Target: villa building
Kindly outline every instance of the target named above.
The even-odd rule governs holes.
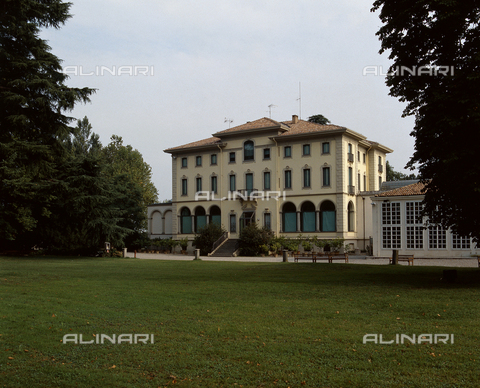
[[[300,234],[328,239],[342,237],[355,248],[364,249],[371,234],[372,221],[370,204],[365,205],[365,199],[369,199],[368,193],[378,191],[386,178],[386,154],[393,152],[390,148],[369,140],[364,136],[347,128],[335,125],[322,125],[301,120],[294,115],[290,121],[278,122],[268,118],[263,118],[215,133],[209,138],[164,150],[172,155],[172,203],[168,207],[156,205],[149,206],[149,233],[152,238],[171,236],[175,238],[192,237],[200,228],[210,222],[220,223],[228,232],[231,239],[238,238],[242,228],[252,222],[268,227],[278,235],[295,237]]]

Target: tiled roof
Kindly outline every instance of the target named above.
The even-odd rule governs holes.
[[[287,121],[281,122],[286,125],[290,128],[287,132],[282,133],[280,136],[288,136],[302,134],[321,132],[332,130],[341,129],[346,129],[340,126],[334,125],[322,125],[303,120],[298,120],[297,124],[292,121]]]
[[[424,193],[425,183],[419,182],[412,184],[402,187],[388,191],[383,192],[376,195],[376,197],[387,197],[400,196],[404,196],[423,195]]]
[[[164,150],[166,152],[174,151],[178,150],[191,148],[195,147],[208,146],[208,145],[221,144],[221,140],[219,138],[215,137],[211,137],[211,138],[201,140],[183,145],[171,148]]]
[[[176,147],[171,148],[164,150],[167,152],[191,148],[219,144],[222,142],[220,138],[224,135],[228,135],[244,131],[249,131],[257,129],[272,128],[278,127],[279,132],[283,132],[276,135],[280,138],[291,136],[306,134],[312,134],[338,130],[347,130],[347,128],[331,124],[327,125],[323,125],[303,120],[298,120],[295,124],[293,120],[289,121],[278,122],[269,118],[264,117],[260,119],[231,128],[217,132],[212,138],[205,139]],[[379,143],[370,142],[374,145]]]
[[[281,126],[281,123],[276,121],[269,118],[264,117],[264,118],[259,119],[252,122],[248,122],[244,124],[218,132],[214,135],[229,134],[235,132],[254,129],[269,128],[267,127]]]

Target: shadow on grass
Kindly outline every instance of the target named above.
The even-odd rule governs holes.
[[[55,275],[70,277],[78,276],[82,278],[86,276],[96,279],[128,281],[132,279],[140,279],[156,282],[183,282],[187,281],[204,282],[226,282],[230,281],[248,283],[256,282],[291,283],[310,285],[333,285],[338,284],[363,287],[367,286],[400,287],[424,289],[433,288],[449,289],[464,288],[480,288],[480,268],[466,268],[375,265],[360,264],[296,263],[267,263],[202,261],[142,260],[127,258],[56,257],[52,256],[38,256],[36,257],[0,257],[4,264],[22,263],[22,267],[47,272],[54,271]],[[458,278],[452,284],[443,279],[445,269],[456,269]],[[16,268],[14,264],[10,269]]]

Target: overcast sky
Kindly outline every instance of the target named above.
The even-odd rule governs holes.
[[[374,0],[254,0],[73,0],[71,11],[73,17],[59,30],[43,30],[42,37],[48,40],[54,54],[63,60],[64,69],[70,76],[68,86],[97,88],[90,104],[78,106],[71,115],[76,118],[87,116],[104,145],[108,144],[112,133],[121,136],[125,143],[139,150],[153,171],[153,181],[159,192],[159,201],[171,198],[171,155],[163,153],[164,149],[209,137],[213,133],[228,128],[225,118],[233,120],[232,126],[269,116],[269,105],[275,105],[271,110],[271,118],[280,121],[289,120],[294,113],[306,120],[310,115],[323,114],[334,124],[347,127],[395,150],[387,158],[397,171],[410,172],[403,169],[413,152],[414,139],[410,135],[415,119],[401,117],[405,105],[389,95],[384,75],[363,74],[366,66],[378,66],[379,73],[386,73],[390,62],[385,54],[379,56],[380,42],[375,35],[381,25],[378,14],[369,12]],[[298,102],[301,83],[301,106]],[[136,69],[139,74],[127,75]]]

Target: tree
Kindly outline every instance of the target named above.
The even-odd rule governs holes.
[[[380,53],[390,51],[389,58],[393,60],[386,79],[391,95],[407,103],[403,116],[414,115],[416,120],[412,135],[415,139],[415,151],[406,167],[412,168],[418,166],[420,177],[426,184],[424,214],[432,223],[439,223],[464,236],[480,237],[480,207],[475,205],[480,202],[480,166],[477,149],[480,142],[480,78],[480,57],[477,50],[480,45],[480,5],[478,1],[444,0],[376,0],[371,11],[380,10],[380,18],[384,24],[377,33],[382,43]]]
[[[413,173],[408,175],[394,170],[393,166],[390,165],[388,161],[386,163],[386,175],[387,181],[396,181],[409,180],[413,180],[417,179],[416,175]]]
[[[54,211],[46,217],[39,218],[39,228],[25,235],[32,241],[38,241],[40,246],[54,252],[67,252],[89,254],[98,251],[106,242],[110,242],[114,247],[122,248],[126,237],[133,233],[134,226],[124,220],[131,220],[131,213],[135,211],[139,212],[138,200],[140,196],[139,191],[136,198],[132,195],[132,191],[129,187],[129,182],[118,182],[106,179],[103,171],[105,167],[98,156],[90,155],[76,155],[65,160],[62,168],[52,187],[54,195]]]
[[[200,255],[206,255],[212,251],[213,244],[226,232],[222,227],[222,226],[215,222],[211,222],[200,229],[199,233],[195,235],[192,245],[196,247],[196,249],[200,249]]]
[[[152,174],[151,167],[144,161],[140,152],[129,145],[125,146],[121,137],[113,135],[110,142],[102,151],[104,160],[107,165],[106,172],[107,177],[116,177],[125,175],[130,182],[137,186],[141,193],[140,206],[143,213],[143,218],[142,222],[139,226],[140,229],[146,230],[147,226],[146,222],[147,218],[147,206],[158,201],[158,192],[151,180]]]
[[[262,246],[269,246],[274,236],[273,232],[269,229],[265,227],[259,228],[256,223],[252,223],[241,230],[239,241],[239,246],[241,254],[247,256],[256,256],[262,252]]]
[[[308,121],[322,125],[326,125],[330,123],[330,119],[329,121],[327,118],[320,114],[316,115],[314,115],[309,117]]]
[[[51,214],[54,200],[51,190],[55,184],[54,179],[58,174],[58,161],[64,157],[65,150],[61,142],[73,131],[69,124],[73,119],[63,114],[72,110],[77,102],[87,102],[94,90],[87,88],[69,88],[65,83],[67,76],[61,72],[60,60],[50,52],[50,48],[45,41],[39,38],[40,27],[60,28],[70,16],[68,12],[70,5],[59,0],[46,0],[42,1],[28,0],[4,0],[0,6],[0,183],[0,244],[15,240],[23,233],[34,230],[40,218]]]
[[[67,147],[72,154],[77,155],[93,155],[97,156],[102,148],[101,143],[99,139],[99,135],[92,132],[92,126],[89,121],[85,115],[84,119],[77,121],[77,126],[73,130],[72,135],[66,140]]]

